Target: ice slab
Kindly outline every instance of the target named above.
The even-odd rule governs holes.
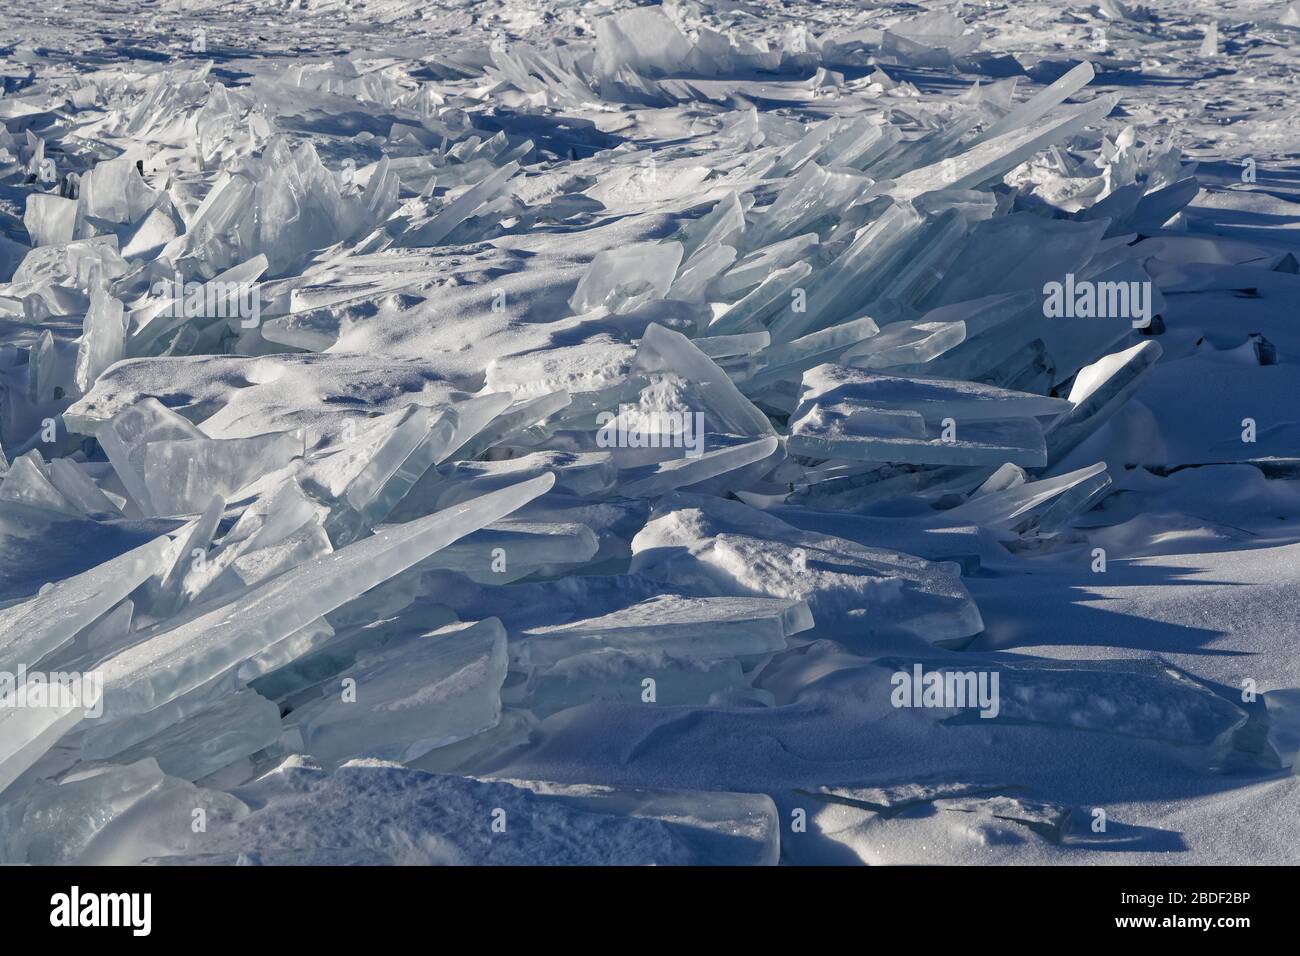
[[[154,205],[158,194],[146,184],[137,169],[135,161],[129,156],[122,156],[111,160],[97,163],[82,177],[80,199],[85,215],[112,223],[134,223],[143,218]]]
[[[706,660],[767,653],[785,648],[787,637],[812,627],[813,621],[807,604],[801,600],[749,597],[691,597],[675,594],[664,594],[598,617],[562,624],[530,628],[521,632],[512,653],[521,666],[549,665],[574,654],[609,647],[626,650],[659,650],[670,655],[699,660]]]
[[[400,520],[409,519],[423,509],[446,507],[505,486],[524,477],[532,477],[546,471],[556,475],[556,492],[582,496],[602,496],[616,481],[619,473],[608,451],[579,452],[545,451],[495,461],[460,461],[443,466],[417,484],[394,517]]]
[[[0,487],[0,501],[9,502],[31,508],[45,510],[65,516],[79,516],[83,514],[82,510],[53,484],[47,474],[48,466],[41,458],[39,451],[34,450],[27,454],[16,458],[9,468]]]
[[[214,773],[241,758],[276,743],[282,731],[279,707],[250,689],[242,689],[224,697],[212,705],[167,728],[157,735],[111,756],[117,764],[152,758],[164,773],[183,780],[195,781]]]
[[[1069,404],[1061,400],[964,381],[884,375],[824,364],[805,373],[800,404],[791,419],[791,435],[786,446],[793,453],[816,458],[846,458],[869,461],[892,461],[930,464],[999,465],[1006,461],[1029,467],[1040,467],[1048,462],[1042,429],[1036,417],[1063,413]]]
[[[1108,356],[1080,370],[1071,389],[1069,399],[1073,407],[1052,424],[1047,433],[1048,461],[1055,462],[1060,460],[1109,419],[1145,382],[1163,353],[1161,345],[1152,339]]]
[[[293,710],[288,726],[298,732],[305,750],[323,763],[335,765],[353,757],[368,756],[406,761],[492,728],[501,716],[500,690],[507,668],[506,633],[498,620],[490,618],[481,622],[451,625],[431,633],[389,643],[376,651],[360,654],[345,675],[352,684],[327,686],[319,699]]]
[[[324,529],[319,522],[313,518],[304,523],[301,527],[281,540],[260,548],[251,548],[240,552],[213,583],[210,589],[203,592],[206,598],[228,591],[239,591],[286,572],[302,563],[329,554],[334,550]]]
[[[536,670],[530,677],[523,702],[541,718],[570,708],[596,702],[634,704],[645,703],[648,679],[653,681],[654,703],[667,706],[706,705],[714,701],[724,702],[731,696],[752,693],[741,663],[733,659],[701,660],[667,654],[661,651],[640,651],[606,648],[578,653]]]
[[[176,626],[164,627],[143,637],[141,643],[104,663],[106,711],[113,720],[157,707],[263,651],[281,639],[461,537],[505,516],[549,489],[554,480],[548,475],[532,479],[407,524],[392,526],[343,549],[298,566],[223,605],[190,617]]]
[[[19,707],[13,706],[0,707],[0,794],[31,768],[65,735],[85,719],[86,708],[77,703],[71,706]],[[24,688],[29,690],[32,686],[30,681]]]
[[[935,189],[960,189],[975,188],[1003,175],[1048,145],[1062,142],[1108,115],[1117,103],[1116,95],[1102,95],[1088,103],[1056,110],[1052,114],[1027,125],[997,135],[954,157],[914,170],[896,178],[890,193],[902,199],[909,199]]]
[[[478,582],[504,584],[540,571],[544,573],[559,573],[590,561],[600,548],[594,533],[584,525],[572,523],[540,522],[511,518],[478,531],[439,551],[421,563],[421,568],[457,571]]]
[[[148,578],[161,572],[174,546],[170,537],[164,535],[80,574],[55,583],[37,597],[0,610],[0,670],[14,674],[20,665],[31,668],[121,601]]]
[[[236,798],[214,791],[200,789],[162,773],[154,761],[145,759],[126,766],[102,766],[74,771],[58,782],[39,781],[14,801],[0,808],[0,862],[13,865],[127,865],[139,863],[146,855],[181,852],[188,849],[195,836],[192,825],[196,809],[215,827],[245,815],[248,809]]]
[[[55,458],[48,463],[48,480],[80,513],[96,518],[107,519],[121,517],[117,506],[87,474],[84,468],[78,463],[66,458]]]
[[[148,443],[158,441],[206,439],[205,435],[189,421],[165,407],[154,398],[147,398],[118,412],[94,433],[113,466],[115,472],[131,498],[129,505],[136,515],[154,515],[145,476],[144,457]]]
[[[34,246],[59,245],[73,241],[78,208],[77,201],[50,194],[34,192],[28,195],[23,220],[23,224],[32,240]]]
[[[620,493],[629,497],[652,497],[680,488],[687,488],[717,477],[740,471],[744,466],[767,462],[781,445],[775,435],[755,441],[742,443],[705,452],[695,458],[681,458],[642,468],[629,469],[618,489]],[[746,483],[742,480],[738,484],[742,486]]]
[[[973,572],[979,567],[981,550],[977,525],[950,519],[946,514],[930,520],[916,517],[894,518],[857,515],[835,512],[829,512],[779,505],[764,510],[786,523],[806,531],[843,538],[871,548],[886,549],[936,562],[953,562],[960,566],[964,574]]]
[[[1023,533],[1040,529],[1048,532],[1084,508],[1112,483],[1104,463],[1097,463],[1069,473],[1036,481],[1022,482],[972,496],[971,500],[945,513],[949,520],[970,522],[985,528]]]
[[[600,308],[616,313],[625,313],[648,301],[663,298],[668,292],[682,259],[683,250],[680,242],[641,243],[621,249],[603,251],[597,254],[569,300],[570,307],[575,314],[582,314]]]
[[[152,440],[143,445],[142,467],[144,483],[151,512],[160,515],[179,515],[199,513],[214,496],[228,497],[241,488],[268,473],[277,471],[305,453],[303,432],[290,432],[231,439]]]
[[[768,418],[746,398],[722,369],[682,334],[651,322],[638,346],[631,373],[651,380],[648,385],[640,389],[640,411],[703,413],[706,432],[755,437],[774,434],[774,430]],[[645,395],[647,391],[668,394],[663,398]]]
[[[126,328],[123,304],[115,298],[102,286],[96,286],[91,293],[89,310],[84,317],[83,332],[79,345],[75,369],[75,384],[79,393],[83,394],[89,391],[97,379],[112,365],[124,357]]]
[[[692,593],[763,596],[807,601],[820,633],[856,640],[903,634],[934,642],[952,642],[969,638],[984,629],[978,610],[958,577],[957,567],[863,545],[835,536],[804,531],[745,504],[698,495],[672,494],[660,499],[649,522],[633,541],[632,572]]]

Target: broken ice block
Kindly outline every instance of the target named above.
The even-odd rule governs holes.
[[[76,516],[82,513],[75,503],[69,500],[50,480],[46,473],[48,468],[40,457],[39,451],[34,450],[16,458],[9,468],[0,486],[0,501],[16,502],[30,507],[43,509],[65,515]]]
[[[324,529],[314,517],[306,522],[297,530],[280,540],[261,548],[242,550],[204,594],[205,599],[228,592],[241,590],[283,573],[302,563],[330,553],[334,550]]]
[[[735,261],[737,251],[730,246],[720,245],[711,245],[702,250],[695,256],[684,263],[680,273],[668,291],[667,297],[676,300],[692,302],[702,302],[709,298],[707,294],[713,282],[721,272]]]
[[[1095,76],[1095,69],[1090,62],[1085,61],[1074,67],[1061,77],[989,125],[973,141],[977,143],[985,141],[1036,122],[1092,81]]]
[[[30,351],[28,363],[28,397],[35,404],[46,404],[54,399],[56,389],[59,385],[57,359],[53,337],[49,330],[44,330],[36,344]]]
[[[68,458],[55,458],[48,465],[48,478],[51,484],[81,513],[89,516],[103,518],[120,517],[120,512],[114,504],[85,472],[79,464]]]
[[[962,381],[881,375],[825,364],[805,373],[800,404],[791,419],[791,435],[786,446],[792,453],[817,458],[842,458],[870,461],[893,461],[929,464],[999,465],[1008,460],[1026,467],[1042,467],[1047,459],[1041,427],[1035,416],[1058,414],[1069,406],[1061,400]]]
[[[471,460],[479,458],[488,449],[509,439],[531,436],[530,428],[543,428],[544,421],[571,405],[572,397],[565,392],[557,391],[534,398],[526,398],[512,404],[503,411],[484,428],[466,442],[450,456],[459,460]]]
[[[992,530],[1004,530],[1019,533],[1039,528],[1048,509],[1054,508],[1057,524],[1071,517],[1111,483],[1104,462],[1096,464],[1062,475],[1037,481],[1006,481],[1005,486],[997,489],[981,487],[969,501],[944,513],[950,520],[970,522]],[[991,476],[986,485],[994,480]]]
[[[76,201],[51,194],[33,192],[28,195],[23,221],[34,246],[49,246],[72,242],[74,235],[78,205]]]
[[[880,333],[845,351],[840,363],[859,368],[884,370],[900,366],[910,372],[980,335],[995,330],[1028,308],[1040,306],[1039,297],[1027,292],[982,297],[931,310],[915,322],[899,321],[884,326]]]
[[[60,739],[85,718],[85,708],[79,705],[64,707],[24,707],[8,706],[0,707],[0,794],[30,768]]]
[[[224,512],[225,499],[220,496],[214,496],[180,542],[174,561],[156,584],[147,585],[142,596],[145,600],[149,614],[157,620],[175,613],[183,604],[187,596],[183,588],[187,575],[207,554]]]
[[[636,704],[642,702],[647,678],[654,681],[656,704],[672,706],[708,704],[714,696],[749,688],[741,663],[733,659],[703,660],[671,656],[661,651],[636,651],[605,648],[575,654],[539,670],[531,676],[524,701],[533,713],[542,718],[571,707],[597,702]]]
[[[901,199],[909,199],[932,190],[950,188],[960,189],[975,188],[1003,175],[1047,146],[1064,141],[1107,116],[1114,108],[1118,100],[1117,95],[1103,95],[1087,103],[1058,109],[1050,115],[992,137],[976,145],[957,156],[914,170],[896,178],[890,193]]]
[[[141,761],[128,766],[104,767],[75,773],[59,784],[41,782],[15,802],[0,810],[0,861],[9,864],[21,863],[44,865],[73,862],[105,826],[163,783],[164,776],[154,761]]]
[[[854,350],[877,334],[878,327],[872,318],[865,316],[808,334],[789,342],[768,347],[755,357],[735,369],[734,373],[741,390],[747,394],[756,394],[788,383],[797,382],[806,370],[836,360],[846,352]],[[762,396],[769,405],[779,404],[770,391]]]
[[[0,671],[14,673],[19,665],[33,667],[122,600],[149,577],[160,573],[173,545],[169,537],[164,535],[79,575],[54,583],[39,595],[25,602],[0,610]]]
[[[340,504],[331,514],[325,526],[336,544],[350,543],[365,529],[383,520],[402,497],[433,463],[448,451],[455,435],[457,422],[454,416],[441,415],[429,408],[416,405],[399,414],[398,423],[343,492]]]
[[[80,201],[87,216],[118,224],[135,223],[145,216],[155,203],[158,195],[143,180],[132,157],[124,155],[112,160],[97,163],[81,177]]]
[[[807,261],[815,252],[820,240],[816,233],[807,233],[757,249],[742,258],[724,273],[717,282],[717,289],[720,295],[729,298],[754,290],[772,274]]]
[[[0,863],[36,865],[135,865],[147,856],[186,852],[194,841],[202,839],[193,826],[197,810],[214,830],[248,814],[248,808],[234,796],[200,788],[162,773],[155,761],[146,759],[127,766],[106,765],[76,768],[56,782],[39,780],[0,811]]]
[[[734,240],[746,227],[745,214],[754,201],[748,194],[743,199],[734,191],[716,203],[711,211],[693,222],[684,229],[682,241],[684,261],[689,261],[697,251],[712,247],[725,246],[734,247]]]
[[[824,534],[802,531],[771,515],[737,502],[710,497],[673,493],[660,500],[650,521],[633,541],[631,572],[694,593],[729,595],[759,595],[807,601],[821,633],[856,639],[907,633],[933,643],[966,640],[984,629],[979,613],[952,565],[943,565]]]
[[[143,446],[143,478],[152,512],[161,515],[195,514],[205,507],[214,495],[225,497],[266,474],[283,468],[304,452],[302,431],[295,431],[229,439],[151,440]]]
[[[402,520],[474,498],[488,491],[498,489],[522,478],[529,477],[548,471],[556,475],[556,492],[587,496],[601,496],[610,488],[619,474],[608,451],[577,454],[551,451],[533,453],[499,461],[459,461],[450,466],[444,465],[435,476],[432,472],[393,516]],[[406,511],[408,503],[415,510]]]
[[[702,414],[706,432],[756,437],[773,434],[774,430],[768,418],[747,399],[718,365],[682,334],[652,323],[647,328],[637,350],[631,373],[648,378],[651,384],[642,390],[642,410],[646,410],[645,392],[669,391],[671,398],[659,411],[683,410]]]
[[[230,601],[141,635],[141,642],[104,663],[106,714],[113,720],[158,707],[259,653],[310,622],[344,604],[457,539],[507,515],[550,489],[554,479],[548,474],[405,524],[387,527],[374,535],[333,553],[305,563],[242,594]]]
[[[84,394],[89,391],[98,377],[112,365],[124,357],[126,329],[123,304],[108,293],[105,287],[97,285],[91,292],[90,307],[84,318],[82,335],[77,354],[75,372],[75,384],[79,393]]]
[[[764,320],[792,301],[791,293],[812,274],[814,268],[806,262],[798,262],[767,275],[760,284],[711,323],[708,330],[713,334],[724,334],[762,328]]]
[[[820,330],[850,316],[866,302],[870,302],[894,272],[903,255],[922,226],[923,220],[908,203],[891,203],[874,220],[858,230],[849,244],[829,265],[811,275],[804,304],[794,303],[774,319],[769,326],[774,342],[788,342],[808,333]]]
[[[814,626],[808,605],[800,600],[748,597],[689,597],[673,594],[664,594],[599,617],[524,630],[516,646],[512,641],[512,651],[521,666],[549,665],[574,654],[610,647],[626,650],[661,651],[672,656],[695,660],[707,660],[768,653],[786,648],[786,638]]]
[[[1071,389],[1069,401],[1073,406],[1050,426],[1047,432],[1047,446],[1049,462],[1058,462],[1111,417],[1146,381],[1163,352],[1159,342],[1148,340],[1131,348],[1112,354],[1080,370]]]
[[[591,530],[584,525],[571,523],[533,522],[512,518],[476,532],[441,550],[422,562],[422,567],[457,571],[481,583],[505,584],[543,569],[562,569],[566,565],[580,565],[592,560],[600,545]]]
[[[1064,400],[1002,389],[977,383],[935,378],[894,376],[857,370],[833,365],[823,365],[804,373],[804,401],[814,400],[826,395],[835,394],[874,409],[916,412],[927,421],[938,421],[949,416],[961,422],[987,421],[1057,415],[1069,410],[1069,403]]]
[[[625,313],[648,301],[663,298],[669,290],[682,258],[682,245],[676,242],[636,244],[619,249],[607,250],[597,254],[569,300],[570,307],[575,314],[583,314],[602,307],[612,313]]]
[[[189,716],[148,739],[112,755],[114,763],[128,763],[152,757],[164,773],[185,780],[193,781],[209,775],[238,760],[275,743],[281,735],[280,711],[276,704],[247,689],[242,689],[222,698],[209,707]]]
[[[1212,21],[1206,26],[1204,36],[1199,51],[1200,56],[1204,58],[1216,58],[1219,52],[1218,48],[1219,44],[1219,34],[1217,21]]]
[[[490,200],[504,189],[508,181],[520,168],[518,162],[511,162],[497,169],[442,208],[432,219],[402,236],[400,244],[406,247],[436,246],[442,244],[451,233]]]
[[[656,7],[625,9],[613,16],[600,17],[596,22],[597,58],[594,68],[597,76],[603,79],[614,78],[623,68],[648,76],[658,76],[683,70],[691,50],[690,42],[664,10]]]
[[[206,435],[190,422],[150,397],[124,409],[95,431],[95,436],[112,464],[115,472],[131,498],[128,512],[138,516],[157,514],[152,509],[144,472],[144,456],[148,442],[168,440],[207,439]]]
[[[774,435],[759,440],[708,451],[697,457],[676,459],[645,467],[627,469],[618,488],[620,494],[630,497],[651,497],[679,488],[687,488],[713,478],[738,471],[748,465],[766,461],[778,451],[781,443]]]

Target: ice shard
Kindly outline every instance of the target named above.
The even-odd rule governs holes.
[[[791,420],[790,451],[811,457],[930,464],[999,465],[1007,460],[1023,466],[1040,467],[1048,462],[1043,432],[1037,417],[1060,414],[1069,407],[1065,401],[961,381],[890,376],[852,370],[842,366],[822,365],[805,374],[800,405]]]
[[[596,618],[552,626],[529,628],[521,633],[517,648],[511,647],[516,660],[523,666],[550,664],[577,653],[607,648],[627,650],[659,651],[686,659],[706,660],[768,653],[786,647],[786,638],[811,627],[813,623],[807,604],[801,600],[749,597],[690,598],[672,594],[666,594]]]
[[[29,600],[0,610],[0,668],[9,673],[15,673],[18,666],[33,667],[122,600],[148,578],[160,572],[173,546],[171,539],[164,535],[80,574],[52,584],[47,591]]]
[[[141,635],[141,643],[104,662],[106,713],[113,720],[157,707],[266,649],[282,638],[461,537],[505,516],[549,489],[555,480],[546,474],[404,525],[392,526],[336,552],[305,563],[242,594],[229,603],[202,610],[176,626],[165,626]]]
[[[626,312],[648,301],[663,298],[669,291],[683,255],[682,246],[677,242],[646,243],[646,244],[598,253],[582,278],[569,301],[570,307],[575,314],[582,314],[602,307],[616,314]]]
[[[89,391],[97,378],[113,364],[124,357],[126,329],[123,304],[115,298],[102,286],[98,286],[91,292],[90,307],[83,320],[83,332],[79,345],[76,362],[75,381],[76,387],[81,394]]]
[[[377,651],[360,655],[347,673],[356,691],[353,699],[333,685],[324,689],[322,697],[293,711],[289,727],[301,736],[304,750],[326,764],[338,764],[352,757],[371,756],[406,761],[491,728],[501,717],[500,689],[507,673],[506,634],[499,621],[490,618],[482,622],[456,625],[388,644]]]

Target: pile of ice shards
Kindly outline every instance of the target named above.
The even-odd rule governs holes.
[[[0,709],[0,862],[611,862],[776,861],[776,807],[763,795],[650,793],[479,779],[536,738],[542,720],[574,706],[600,704],[765,708],[775,699],[757,678],[779,656],[826,637],[869,657],[875,647],[960,648],[984,628],[963,580],[991,549],[1052,550],[1111,484],[1105,465],[1074,454],[1144,382],[1158,362],[1161,299],[1148,271],[1156,232],[1196,194],[1192,168],[1129,129],[1112,139],[1094,132],[1116,100],[1088,94],[1086,62],[1026,98],[1005,80],[976,89],[918,123],[884,71],[856,88],[884,105],[802,120],[695,87],[728,74],[813,72],[817,91],[845,83],[835,65],[977,63],[982,37],[948,14],[820,39],[795,29],[770,48],[643,8],[600,19],[589,42],[432,55],[415,71],[380,57],[321,61],[226,86],[208,63],[74,76],[6,96],[0,135],[7,184],[25,189],[25,237],[0,247],[0,462],[0,672],[94,675],[74,698],[56,698],[36,675],[3,689],[47,704]],[[608,146],[609,115],[691,101],[709,104],[702,149]],[[1117,314],[1044,308],[1050,283],[1148,291]],[[502,843],[461,824],[490,806],[521,822],[526,838]],[[512,311],[510,277],[526,290],[527,311]],[[609,218],[654,225],[607,236]],[[188,827],[195,807],[209,814],[206,836]]]

